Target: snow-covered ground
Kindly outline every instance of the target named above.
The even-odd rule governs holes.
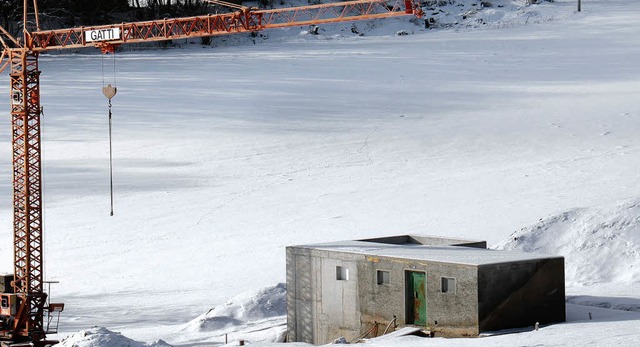
[[[245,314],[242,307],[265,298],[277,310],[277,283],[284,282],[285,245],[410,233],[485,239],[492,245],[563,254],[567,265],[568,322],[528,332],[473,339],[429,340],[410,338],[375,342],[371,345],[634,345],[640,338],[638,266],[640,173],[640,2],[624,0],[583,0],[583,12],[575,13],[575,1],[556,0],[526,7],[525,0],[497,1],[457,20],[453,4],[438,6],[434,31],[409,18],[350,24],[324,26],[317,36],[300,27],[267,32],[261,37],[235,36],[214,40],[214,46],[123,53],[116,56],[118,94],[114,99],[115,216],[109,218],[108,159],[106,101],[100,91],[103,81],[113,83],[113,60],[96,54],[41,56],[44,121],[46,278],[61,281],[52,287],[53,301],[66,302],[59,339],[71,333],[64,346],[127,345],[130,338],[140,341],[186,345],[223,343],[226,332],[230,341],[276,339],[282,332],[282,315]],[[0,99],[0,130],[0,193],[0,270],[12,271],[9,103]],[[478,1],[456,1],[466,12]],[[7,74],[0,92],[8,95]],[[394,35],[402,29],[411,35]]]

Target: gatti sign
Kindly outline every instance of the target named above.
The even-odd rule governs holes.
[[[87,30],[85,33],[85,41],[87,42],[106,41],[117,40],[121,39],[121,33],[120,28],[107,28],[109,29]]]

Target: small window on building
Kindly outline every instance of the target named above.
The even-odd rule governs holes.
[[[456,283],[454,278],[450,278],[442,277],[441,280],[441,289],[442,293],[455,293],[456,289]]]
[[[377,270],[377,283],[378,285],[389,284],[389,271]]]
[[[347,281],[349,273],[348,268],[341,266],[336,266],[336,279],[338,280],[342,280]]]

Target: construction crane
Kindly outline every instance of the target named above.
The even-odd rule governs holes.
[[[47,346],[57,342],[47,340],[46,335],[56,332],[58,326],[51,328],[51,318],[63,311],[64,305],[48,302],[43,286],[43,248],[41,126],[41,119],[39,54],[46,51],[90,47],[97,47],[104,53],[114,53],[119,46],[125,44],[254,32],[266,29],[413,15],[421,17],[423,13],[417,0],[359,0],[309,6],[264,10],[213,0],[207,2],[232,8],[234,12],[189,17],[53,30],[44,30],[40,26],[37,0],[23,0],[23,31],[21,37],[15,37],[0,26],[0,42],[3,49],[0,55],[0,73],[9,67],[12,138],[14,263],[14,274],[1,295],[0,322],[0,341],[3,346]]]

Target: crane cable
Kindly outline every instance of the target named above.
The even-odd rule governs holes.
[[[46,146],[45,129],[49,129],[45,124],[45,117],[44,108],[39,104],[40,132],[40,151],[41,159],[40,163],[41,169],[41,207],[42,225],[47,225],[47,208],[45,208],[46,201],[44,197],[48,196],[45,176],[47,172],[45,163],[47,162],[46,157]],[[47,237],[49,233],[41,233],[42,239],[42,248],[41,250],[43,259],[47,259],[48,250],[47,243]],[[48,262],[43,262],[42,267],[42,271],[43,279],[48,278],[47,271],[48,273]]]
[[[113,52],[113,75],[114,73],[113,81],[114,85],[108,84],[105,85],[104,62],[104,53],[102,56],[102,73],[103,85],[102,90],[103,94],[108,100],[108,112],[109,146],[109,160],[110,182],[110,216],[114,216],[113,197],[113,167],[112,134],[112,104],[111,99],[115,96],[117,92],[116,81],[116,65],[115,52]]]

